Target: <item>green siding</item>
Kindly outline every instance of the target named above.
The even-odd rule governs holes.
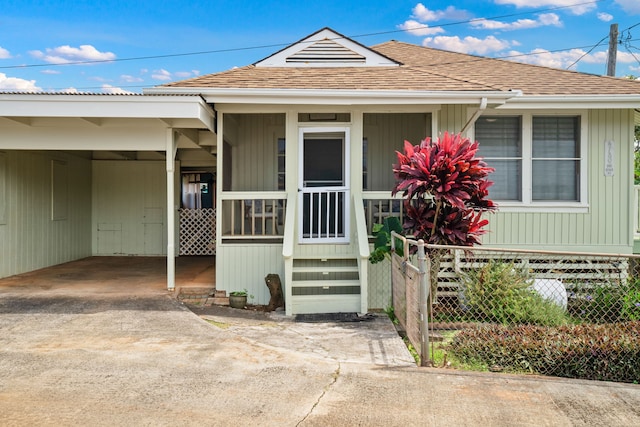
[[[51,152],[8,151],[3,153],[0,163],[0,186],[4,186],[4,217],[0,224],[0,278],[86,257],[91,255],[91,161],[67,153]],[[57,193],[65,195],[53,201],[52,162],[63,166],[66,177],[55,186]],[[57,209],[65,215],[59,215],[55,221],[52,217],[52,202],[56,203]]]
[[[592,110],[588,115],[587,157],[588,171],[588,212],[526,212],[526,207],[521,208],[521,212],[499,212],[494,215],[486,215],[490,222],[488,234],[483,237],[483,243],[495,246],[512,246],[542,249],[631,253],[633,246],[632,186],[633,178],[630,160],[633,152],[633,117],[631,112],[626,110]],[[611,139],[615,144],[615,172],[613,177],[604,177],[604,142]]]
[[[285,136],[285,114],[280,114],[225,114],[224,132],[232,150],[232,182],[231,191],[277,191],[277,138]]]
[[[93,161],[93,254],[98,255],[165,255],[167,238],[166,215],[166,163],[162,161]]]
[[[282,257],[282,244],[230,244],[228,245],[221,245],[217,247],[216,262],[216,289],[229,292],[247,289],[248,293],[255,298],[247,300],[251,304],[269,304],[270,294],[264,279],[267,274],[275,273],[279,275],[284,287],[284,261]]]

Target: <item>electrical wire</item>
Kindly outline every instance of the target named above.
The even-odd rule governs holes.
[[[83,65],[143,60],[168,58],[211,54],[224,53],[271,48],[286,47],[292,43],[278,43],[271,44],[242,47],[183,53],[142,56],[136,57],[97,60],[75,61],[55,64],[47,63],[14,65],[0,66],[0,69],[35,68],[40,67],[53,67],[71,65]],[[605,0],[593,0],[591,1],[578,3],[570,5],[541,9],[533,11],[501,15],[487,18],[476,18],[463,21],[459,21],[437,25],[441,27],[460,25],[489,20],[494,20],[507,18],[517,16],[534,14],[569,8],[601,2]],[[352,39],[356,39],[373,36],[403,32],[408,31],[404,29],[393,30],[361,34],[346,37]],[[428,25],[414,27],[413,29],[430,28]],[[336,37],[331,40],[339,40],[345,37]]]

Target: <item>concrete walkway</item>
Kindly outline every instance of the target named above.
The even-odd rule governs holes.
[[[0,404],[1,424],[10,426],[57,425],[93,425],[336,426],[640,426],[640,386],[635,385],[496,374],[467,373],[414,367],[385,317],[354,323],[296,323],[284,318],[237,312],[231,309],[190,310],[163,289],[140,282],[131,293],[124,284],[116,293],[108,280],[127,282],[126,272],[118,271],[119,280],[103,277],[103,288],[88,279],[84,286],[79,269],[78,274],[65,280],[49,272],[42,281],[33,276],[0,280]]]

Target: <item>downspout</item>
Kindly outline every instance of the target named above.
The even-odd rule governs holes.
[[[175,167],[175,159],[177,151],[177,146],[173,129],[169,128],[166,132],[166,147],[167,197],[167,291],[175,291],[175,268],[176,264],[175,255]]]
[[[464,134],[477,120],[487,107],[487,98],[483,96],[480,102],[479,108],[466,123],[460,132],[460,134]]]

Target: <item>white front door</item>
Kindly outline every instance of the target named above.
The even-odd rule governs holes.
[[[349,204],[350,198],[348,178],[349,152],[349,128],[301,128],[300,132],[299,191],[299,243],[349,243]]]

